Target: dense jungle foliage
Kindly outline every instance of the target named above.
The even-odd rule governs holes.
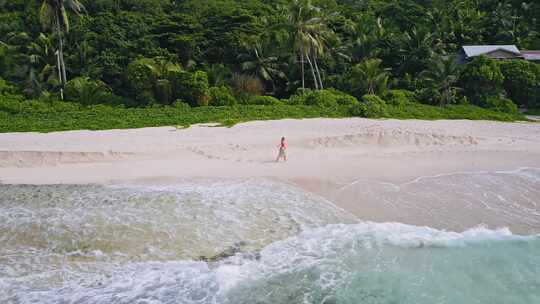
[[[101,128],[115,127],[124,115],[115,113],[137,113],[147,109],[146,123],[124,124],[128,126],[158,125],[186,121],[193,124],[197,119],[177,119],[173,121],[152,122],[152,115],[208,115],[198,121],[212,120],[210,113],[222,112],[217,120],[239,120],[291,117],[335,116],[457,118],[456,113],[477,113],[465,117],[508,120],[510,116],[518,119],[517,107],[540,108],[540,65],[523,60],[501,61],[480,57],[465,65],[456,65],[454,57],[462,45],[491,44],[515,44],[521,49],[540,49],[540,2],[533,0],[255,0],[8,0],[0,0],[0,108],[1,130],[40,130],[29,126],[37,120],[61,120],[67,117],[93,117],[97,114],[112,116],[110,126],[103,122]],[[399,115],[408,111],[449,112],[444,115]],[[258,111],[280,113],[279,115],[253,114]],[[69,128],[84,128],[74,120]],[[217,107],[206,111],[200,107]],[[509,114],[501,118],[496,112]],[[19,127],[8,127],[16,122]],[[485,111],[473,106],[490,109]]]

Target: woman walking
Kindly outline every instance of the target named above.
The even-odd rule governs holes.
[[[280,162],[279,161],[282,157],[283,159],[286,163],[287,159],[286,153],[287,145],[287,144],[284,136],[283,138],[282,136],[281,141],[281,142],[279,146],[279,152],[278,156],[276,160],[276,162]]]

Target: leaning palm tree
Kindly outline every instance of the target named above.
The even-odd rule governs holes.
[[[287,16],[295,52],[299,55],[300,59],[302,83],[302,88],[305,88],[305,61],[309,53],[310,44],[312,43],[313,37],[309,32],[308,28],[316,26],[321,19],[316,17],[319,10],[318,8],[312,5],[311,0],[293,0],[288,8]],[[315,74],[314,77],[315,82]]]
[[[323,57],[328,49],[327,45],[327,41],[333,34],[333,32],[327,25],[328,18],[336,14],[323,15],[320,9],[312,4],[311,0],[293,0],[289,6],[287,13],[289,30],[292,34],[292,40],[295,52],[300,58],[302,78],[302,88],[305,88],[304,66],[307,61],[310,67],[316,89],[323,88],[322,79],[317,61],[317,58]]]
[[[312,74],[315,74],[316,78],[315,83],[317,88],[324,89],[324,87],[318,63],[318,59],[326,56],[329,49],[329,41],[338,37],[332,30],[328,28],[326,24],[326,20],[327,16],[317,18],[317,23],[307,28],[308,35],[309,39],[308,44],[308,53],[306,57],[310,66],[312,70]],[[340,55],[339,52],[334,52],[338,55]]]
[[[68,10],[76,15],[80,15],[84,8],[83,4],[77,0],[43,0],[40,10],[40,19],[44,28],[49,29],[56,32],[58,43],[58,53],[59,77],[62,88],[64,87],[67,81],[63,52],[63,34],[69,32],[69,23]]]

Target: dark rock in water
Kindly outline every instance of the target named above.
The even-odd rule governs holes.
[[[246,243],[242,241],[234,244],[234,245],[227,248],[221,252],[216,255],[208,257],[204,256],[200,256],[199,259],[200,261],[209,262],[217,262],[233,256],[237,254],[238,253],[242,252],[241,247],[245,246],[247,244]]]
[[[209,263],[216,262],[226,259],[235,255],[239,253],[242,253],[246,259],[250,259],[259,260],[261,256],[259,252],[255,251],[256,252],[244,252],[241,247],[246,247],[247,243],[243,241],[240,241],[229,247],[224,250],[216,255],[208,257],[206,256],[200,256],[197,260],[202,261]]]
[[[252,252],[247,252],[243,254],[243,258],[247,260],[255,260],[257,261],[261,259],[261,255],[259,251],[256,251]]]

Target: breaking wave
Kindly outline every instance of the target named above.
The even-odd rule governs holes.
[[[540,297],[540,236],[513,235],[509,229],[490,229],[480,226],[460,233],[402,224],[362,222],[324,200],[288,185],[266,180],[255,179],[228,181],[202,180],[183,181],[171,186],[126,185],[104,186],[98,185],[0,186],[0,303],[222,303],[461,303],[538,303]]]

